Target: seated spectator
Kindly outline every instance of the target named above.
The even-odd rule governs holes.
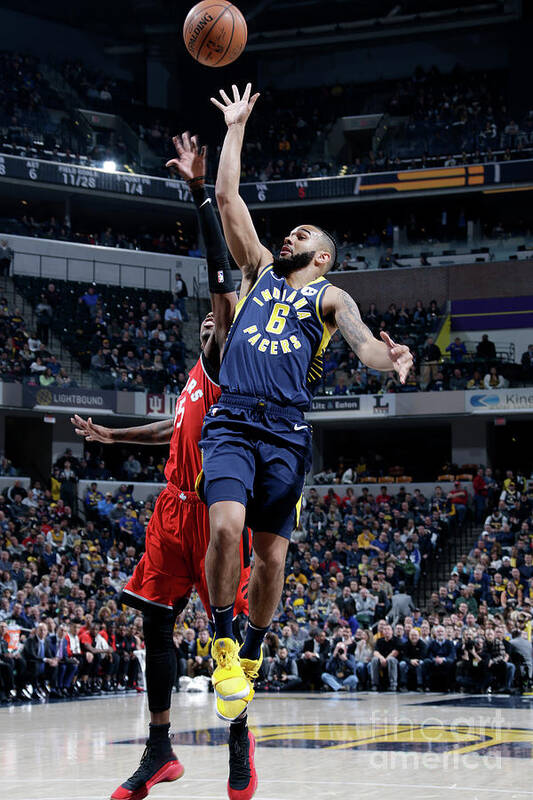
[[[465,690],[474,693],[484,693],[488,687],[491,680],[491,675],[488,666],[490,658],[489,654],[485,646],[485,639],[481,636],[471,636],[468,630],[459,648],[459,660],[458,660],[456,681],[461,691]]]
[[[336,645],[331,656],[326,663],[325,670],[322,675],[322,682],[335,692],[340,691],[355,691],[357,687],[357,678],[355,674],[355,661],[354,656],[349,653],[344,642],[340,641]]]
[[[400,650],[400,643],[393,634],[392,625],[386,624],[383,627],[383,634],[375,643],[375,648],[373,657],[370,665],[372,688],[372,692],[377,692],[383,679],[388,680],[388,684],[390,691],[397,691],[398,685],[398,658]]]
[[[141,471],[141,465],[137,458],[132,454],[130,454],[122,466],[122,471],[126,478],[130,481],[136,480],[139,475]]]
[[[449,382],[449,390],[463,390],[467,388],[467,380],[464,376],[460,368],[455,368]]]
[[[204,629],[199,632],[192,655],[189,661],[188,675],[192,678],[202,675],[209,677],[212,673],[213,669],[213,661],[211,657],[211,646],[212,640],[207,629]]]
[[[303,684],[307,689],[312,688],[319,688],[321,684],[321,677],[330,652],[330,643],[324,631],[317,631],[312,638],[306,640],[304,643],[301,656],[298,663],[299,674]]]
[[[417,691],[423,691],[423,673],[422,669],[427,650],[425,643],[420,638],[420,634],[418,629],[414,627],[410,630],[407,642],[401,645],[399,660],[400,682],[400,687],[401,691],[407,691],[410,686],[414,686]]]
[[[181,313],[174,303],[171,303],[165,311],[164,318],[166,324],[168,325],[181,322],[183,318]]]
[[[499,374],[496,366],[492,366],[489,372],[485,376],[483,382],[485,389],[498,389],[505,388],[506,384],[505,379]]]
[[[39,375],[39,384],[44,387],[48,387],[56,385],[56,380],[54,376],[50,367],[46,367],[45,371]]]
[[[433,638],[431,638],[427,647],[427,652],[422,664],[422,676],[425,691],[429,691],[432,684],[438,685],[445,691],[449,690],[452,686],[456,656],[455,648],[452,641],[446,639],[445,629],[442,625],[438,625],[435,629]]]
[[[282,645],[273,658],[270,664],[267,677],[269,690],[284,692],[294,690],[300,686],[302,682],[298,674],[298,668],[294,657],[290,656],[286,647]]]
[[[41,622],[27,639],[24,645],[24,656],[27,667],[27,680],[33,687],[32,699],[38,700],[46,698],[47,692],[45,681],[50,683],[50,696],[58,698],[60,694],[57,688],[59,659],[55,656],[50,644],[47,640],[47,626]]]
[[[462,486],[460,481],[454,481],[454,487],[448,495],[448,499],[453,505],[458,518],[458,521],[461,526],[464,522],[466,517],[468,500],[468,493]]]
[[[389,247],[384,254],[381,255],[378,264],[378,268],[389,268],[394,266],[398,267],[401,266],[401,263],[397,261],[397,260],[393,254],[392,248]]]
[[[467,382],[467,386],[466,388],[470,390],[475,389],[481,389],[485,388],[483,376],[481,374],[478,370],[475,370],[472,377]]]

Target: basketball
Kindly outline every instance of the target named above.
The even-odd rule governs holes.
[[[183,30],[183,36],[186,47],[189,52],[197,61],[206,66],[213,67],[220,67],[228,65],[237,59],[244,49],[247,39],[247,27],[245,19],[239,9],[227,0],[202,0],[190,10],[185,20]]]

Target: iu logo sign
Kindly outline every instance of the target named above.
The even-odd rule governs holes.
[[[147,402],[146,415],[164,415],[164,396],[160,394],[147,394]]]

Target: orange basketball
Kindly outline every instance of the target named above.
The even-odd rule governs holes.
[[[183,35],[186,48],[193,57],[202,64],[211,67],[220,67],[232,63],[242,52],[247,42],[247,27],[245,19],[239,9],[227,0],[202,0],[190,10],[184,22]]]

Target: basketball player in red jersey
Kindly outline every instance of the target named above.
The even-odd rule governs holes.
[[[171,444],[165,472],[167,486],[160,494],[146,532],[146,551],[122,593],[121,602],[143,611],[146,652],[146,683],[151,722],[146,749],[136,772],[112,793],[112,800],[142,800],[156,783],[179,779],[185,771],[172,749],[169,737],[171,694],[176,672],[176,658],[173,640],[173,631],[177,615],[184,609],[191,591],[195,587],[210,618],[211,612],[204,565],[209,539],[209,522],[207,509],[195,493],[195,481],[201,470],[201,457],[198,443],[204,418],[208,410],[221,397],[218,382],[220,356],[237,300],[234,290],[226,247],[213,207],[204,187],[205,165],[205,147],[199,153],[196,139],[185,134],[174,139],[178,157],[172,161],[191,188],[206,245],[209,279],[213,312],[202,321],[200,333],[202,351],[177,401],[174,419],[126,429],[113,429],[95,424],[76,415],[71,419],[78,434],[87,440],[104,443]],[[228,789],[230,800],[245,800],[253,795],[257,781],[247,726],[240,725],[230,732],[230,774]],[[248,611],[247,590],[250,569],[249,560],[248,529],[244,530],[241,554],[241,579],[236,614]]]

